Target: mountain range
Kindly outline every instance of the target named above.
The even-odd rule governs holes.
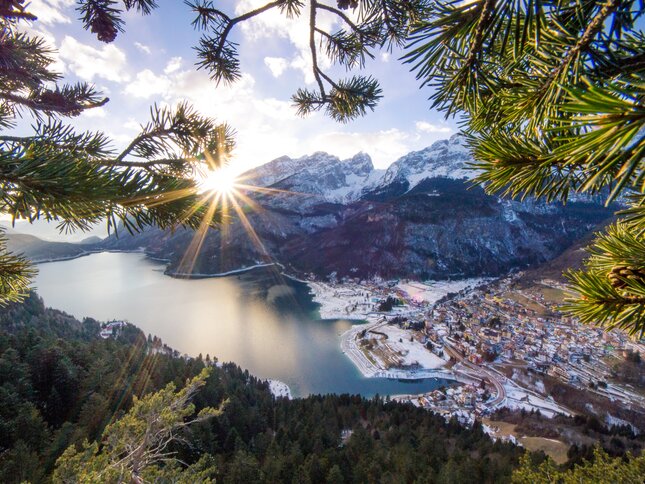
[[[240,178],[241,183],[261,190],[239,189],[252,200],[246,206],[247,225],[237,217],[217,230],[208,230],[197,252],[194,232],[184,229],[169,231],[150,229],[134,236],[109,237],[102,244],[103,249],[143,249],[151,256],[169,260],[170,274],[216,274],[264,263],[278,262],[295,274],[312,273],[321,276],[444,278],[488,275],[493,276],[554,258],[577,240],[608,221],[614,210],[589,197],[582,197],[565,205],[532,200],[518,201],[487,195],[482,188],[469,182],[478,173],[467,166],[472,160],[461,136],[436,142],[423,150],[409,153],[392,163],[387,170],[376,170],[369,156],[363,152],[344,160],[323,152],[295,159],[284,156],[244,173]]]

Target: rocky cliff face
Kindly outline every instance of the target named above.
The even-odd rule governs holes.
[[[144,247],[150,255],[170,259],[170,272],[218,273],[277,260],[292,271],[365,277],[369,276],[435,278],[501,274],[509,270],[549,260],[610,217],[613,212],[592,200],[582,199],[566,206],[532,201],[522,202],[498,199],[467,183],[476,173],[467,166],[472,160],[458,135],[417,152],[413,152],[394,162],[386,171],[375,170],[368,155],[361,153],[345,161],[323,152],[296,159],[282,157],[244,174],[242,183],[273,189],[269,193],[246,191],[263,210],[249,211],[248,218],[256,235],[251,235],[242,223],[236,221],[218,231],[210,230],[198,254],[186,256],[194,234],[183,229],[173,233],[151,230],[137,236],[105,241],[108,248]]]
[[[317,152],[312,155],[303,157],[295,160],[288,157],[281,157],[246,173],[241,176],[245,183],[254,186],[277,188],[307,195],[309,199],[319,201],[323,200],[334,203],[348,203],[357,200],[362,194],[363,189],[379,180],[383,174],[383,170],[375,170],[370,157],[364,153],[360,153],[349,159],[343,160],[323,152]]]
[[[372,190],[376,194],[395,184],[404,187],[406,192],[412,189],[424,180],[434,178],[465,179],[472,179],[478,172],[467,166],[472,160],[467,148],[463,144],[463,137],[455,135],[448,140],[438,141],[423,150],[409,153],[393,163]]]

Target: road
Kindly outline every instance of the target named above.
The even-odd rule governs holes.
[[[493,408],[502,404],[506,399],[506,391],[498,376],[486,368],[473,364],[464,358],[459,351],[454,348],[448,343],[444,341],[444,349],[449,356],[453,358],[464,367],[473,372],[478,377],[487,379],[495,387],[496,395],[494,400],[486,403],[486,407]]]

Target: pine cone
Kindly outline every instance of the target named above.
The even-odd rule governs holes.
[[[49,109],[57,111],[63,111],[67,104],[67,99],[58,91],[54,91],[48,90],[42,92],[39,97],[39,102],[44,105]]]
[[[607,276],[612,286],[617,289],[621,289],[627,286],[625,279],[639,279],[645,283],[645,270],[634,266],[616,266],[611,269]]]
[[[91,24],[91,32],[97,34],[98,40],[104,42],[109,43],[115,40],[117,36],[118,31],[116,26],[114,22],[107,16],[101,15],[97,15]]]

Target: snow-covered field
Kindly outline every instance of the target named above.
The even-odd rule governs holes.
[[[365,325],[354,326],[341,336],[341,348],[365,377],[412,378],[419,378],[436,376],[445,377],[441,369],[447,362],[429,351],[417,340],[410,341],[410,332],[395,326],[376,324],[383,322],[384,314],[374,312],[373,292],[369,287],[353,284],[332,284],[321,282],[307,282],[313,293],[313,300],[321,305],[319,311],[322,319],[363,319],[369,322]],[[440,299],[450,292],[456,292],[468,287],[474,287],[486,281],[485,279],[471,279],[463,281],[415,282],[400,283],[398,287],[413,297],[433,303]],[[378,331],[388,335],[386,343],[390,350],[400,358],[403,368],[390,368],[372,352],[371,361],[358,346],[356,337],[362,330],[378,325]],[[390,313],[390,317],[400,312],[405,313],[405,309],[401,308]],[[404,368],[415,365],[416,369]]]
[[[357,345],[356,338],[358,334],[364,329],[371,327],[372,323],[354,326],[341,335],[341,349],[345,354],[354,364],[364,377],[375,377],[379,371],[383,370],[369,360]]]
[[[359,286],[347,284],[340,285],[340,284],[333,285],[321,282],[307,282],[313,293],[313,300],[321,305],[319,312],[322,319],[366,319],[368,314],[372,310],[371,293],[366,288]]]
[[[269,379],[267,381],[269,385],[269,388],[272,394],[276,397],[285,397],[291,400],[292,396],[289,386],[285,383],[278,380]]]
[[[559,405],[549,397],[548,399],[527,391],[507,381],[503,384],[506,392],[506,398],[504,402],[501,406],[519,410],[524,409],[527,411],[535,410],[539,410],[542,415],[551,418],[558,414],[562,414],[570,416],[570,412],[565,408]]]
[[[420,342],[409,340],[410,333],[393,326],[382,325],[373,321],[367,324],[354,326],[341,335],[341,349],[365,377],[374,377],[400,379],[439,378],[456,379],[452,372],[442,369],[446,362],[429,351]],[[404,365],[418,364],[419,368],[386,368],[385,364],[377,357],[374,352],[370,352],[371,360],[358,345],[357,335],[364,330],[375,328],[380,332],[388,334],[388,344],[394,351],[400,351]]]
[[[488,278],[473,278],[455,281],[427,281],[423,282],[413,281],[402,281],[396,286],[401,290],[408,294],[411,299],[420,302],[426,302],[432,305],[449,293],[455,293],[468,288],[473,288],[491,280]]]
[[[367,319],[374,306],[372,299],[374,295],[368,287],[351,284],[332,284],[321,282],[307,282],[313,292],[313,300],[321,305],[319,311],[322,319]],[[491,280],[486,278],[473,278],[457,281],[428,281],[424,282],[410,281],[401,282],[396,287],[408,294],[411,299],[420,302],[434,303],[449,293],[458,292],[464,289],[478,286]]]
[[[384,343],[394,352],[398,353],[404,366],[418,365],[420,367],[426,369],[435,369],[443,367],[446,363],[446,361],[428,350],[425,346],[415,339],[410,341],[411,332],[392,325],[383,325],[378,328],[378,331],[387,334],[388,338]]]

